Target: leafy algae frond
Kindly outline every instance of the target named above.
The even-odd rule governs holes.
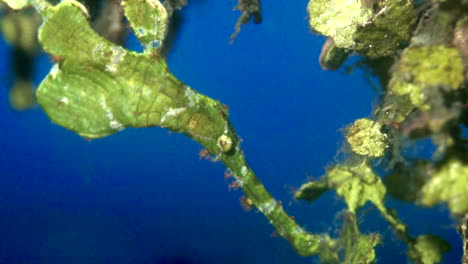
[[[459,89],[464,80],[463,75],[463,62],[457,49],[441,45],[436,46],[431,46],[413,47],[406,49],[401,56],[399,63],[396,65],[396,69],[390,81],[389,88],[391,94],[395,94],[401,96],[408,95],[413,106],[425,110],[429,110],[430,106],[427,95],[431,93],[428,89],[436,90],[442,87],[448,90],[455,90]]]
[[[347,202],[349,212],[353,214],[368,201],[374,204],[403,241],[408,245],[408,257],[417,263],[437,263],[442,261],[442,255],[451,248],[442,238],[429,234],[411,237],[407,227],[397,217],[395,211],[385,206],[384,199],[388,194],[395,198],[425,206],[433,206],[440,203],[446,203],[452,215],[457,218],[468,215],[468,196],[466,147],[468,141],[462,137],[460,125],[468,125],[466,105],[467,100],[468,30],[466,2],[460,1],[427,1],[421,3],[405,0],[358,1],[350,3],[345,0],[311,0],[308,7],[311,29],[328,37],[318,61],[324,70],[336,70],[343,64],[347,56],[354,53],[366,57],[359,62],[380,78],[381,100],[374,113],[374,117],[358,119],[347,128],[345,149],[349,152],[344,161],[331,167],[321,179],[305,183],[295,194],[295,198],[313,202],[327,191],[333,189]],[[432,160],[405,157],[402,151],[413,139],[430,137],[437,147]],[[390,173],[385,177],[384,184],[372,168],[375,163],[386,165]],[[466,262],[468,258],[465,253],[462,261]]]
[[[468,192],[466,192],[468,183],[468,165],[457,157],[454,157],[443,163],[440,168],[436,171],[431,179],[423,187],[421,191],[421,203],[427,206],[431,206],[441,202],[447,202],[451,211],[455,214],[462,215],[468,211]]]

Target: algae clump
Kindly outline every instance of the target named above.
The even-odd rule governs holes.
[[[333,38],[335,45],[340,48],[352,48],[355,43],[353,39],[353,36],[359,25],[363,24],[371,18],[372,14],[372,9],[363,6],[360,1],[352,0],[319,0],[317,1],[310,1],[308,5],[308,10],[310,18],[309,23],[311,28],[322,34]]]
[[[439,237],[434,235],[420,235],[416,240],[415,244],[409,249],[408,256],[413,260],[423,264],[430,264],[439,263],[442,259],[443,254],[450,250],[450,245],[446,241]]]
[[[468,213],[468,188],[468,165],[459,159],[453,158],[444,163],[434,174],[432,178],[424,185],[421,191],[421,203],[426,206],[432,206],[440,202],[447,202],[451,212],[456,215],[460,215]]]
[[[350,127],[346,136],[346,138],[351,147],[352,151],[360,155],[372,157],[380,157],[384,154],[387,147],[386,140],[387,142],[387,135],[381,132],[382,128],[380,124],[372,120],[366,118],[362,118],[355,121]]]
[[[431,95],[439,96],[438,87],[442,88],[447,91],[457,90],[463,82],[463,62],[457,49],[440,45],[435,46],[430,46],[412,47],[405,50],[402,55],[389,84],[390,93],[402,96],[406,95],[409,96],[411,103],[422,110],[430,110],[430,105],[427,100]]]

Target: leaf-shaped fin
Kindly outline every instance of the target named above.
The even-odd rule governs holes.
[[[51,7],[47,17],[40,28],[38,38],[45,51],[60,60],[66,59],[103,66],[111,61],[115,61],[123,57],[124,49],[114,45],[97,34],[89,25],[88,14],[84,6],[78,2],[69,0],[65,0],[58,5]]]
[[[163,5],[157,0],[147,0],[143,1],[139,0],[125,0],[122,4],[126,15],[138,39],[145,46],[145,51],[150,52],[154,50],[159,50],[162,46],[164,40],[168,29],[168,15]]]
[[[92,30],[87,19],[87,13],[79,3],[67,0],[51,8],[40,31],[40,40],[47,51],[59,59],[59,63],[40,86],[37,93],[39,103],[54,122],[88,138],[103,137],[120,130],[127,126],[138,127],[158,126],[167,128],[175,132],[185,133],[200,143],[212,153],[228,152],[237,138],[230,126],[225,111],[220,103],[195,91],[182,83],[169,72],[164,58],[157,53],[141,54],[129,51],[102,38]],[[141,4],[145,7],[145,2],[136,2],[131,5]],[[139,8],[143,12],[153,11]]]
[[[118,99],[110,95],[110,91],[105,88],[109,85],[119,87],[121,84],[109,75],[93,68],[65,62],[60,65],[56,64],[51,72],[41,84],[40,88],[37,92],[37,96],[40,104],[50,118],[56,123],[87,138],[103,137],[121,130],[131,124],[130,118],[124,118],[123,110],[127,107],[121,104]]]

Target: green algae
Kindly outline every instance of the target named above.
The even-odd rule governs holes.
[[[377,7],[373,7],[372,1],[362,1],[334,0],[322,0],[318,1],[309,1],[308,10],[310,18],[309,23],[311,28],[317,32],[333,39],[336,48],[347,49],[353,50],[372,59],[395,54],[399,49],[409,42],[413,28],[416,22],[416,11],[413,2],[408,0],[390,0],[378,2]],[[337,58],[332,60],[342,60],[343,54],[338,51]]]
[[[400,123],[404,121],[409,114],[413,111],[414,107],[409,97],[405,96],[394,95],[387,92],[383,100],[382,106],[376,109],[376,121],[382,124],[389,125],[393,123]]]
[[[432,206],[444,201],[447,203],[452,214],[457,215],[462,215],[468,213],[468,188],[468,166],[464,161],[457,158],[452,158],[441,165],[437,170],[429,181],[422,188],[420,202],[426,206]]]
[[[355,213],[357,209],[361,207],[369,201],[378,206],[378,207],[382,207],[386,191],[381,179],[372,170],[368,165],[362,164],[354,166],[336,166],[330,169],[327,173],[327,177],[330,185],[334,187],[338,195],[340,196],[345,200],[350,212]]]
[[[417,16],[413,2],[409,0],[387,0],[379,2],[377,10],[372,19],[364,25],[360,25],[353,37],[356,44],[353,48],[360,54],[371,58],[377,58],[396,54],[399,49],[409,42],[413,28],[415,24]]]
[[[387,147],[387,135],[381,132],[382,126],[372,120],[366,118],[362,118],[355,121],[348,129],[346,136],[347,141],[351,147],[352,151],[360,155],[372,157],[380,157],[384,154]]]
[[[443,254],[444,254],[450,250],[450,245],[446,241],[439,237],[434,235],[422,235],[417,237],[416,241],[410,249],[408,253],[408,256],[415,261],[419,263],[425,264],[429,264],[440,263],[442,259]]]
[[[463,73],[463,62],[457,49],[441,45],[437,46],[429,46],[413,47],[405,49],[396,67],[389,85],[389,92],[396,95],[409,97],[412,104],[416,107],[426,111],[430,109],[430,104],[427,99],[432,94],[437,93],[439,88],[441,88],[449,91],[456,90],[460,87],[464,80]]]
[[[308,3],[308,11],[310,19],[309,22],[310,27],[319,33],[329,37],[333,38],[336,47],[345,49],[352,48],[355,44],[353,37],[359,25],[362,25],[372,17],[372,9],[364,6],[359,1],[351,0],[315,0]]]
[[[354,213],[348,213],[345,220],[341,234],[341,242],[344,246],[344,259],[342,263],[357,264],[368,264],[375,263],[377,259],[375,251],[375,247],[381,243],[381,238],[379,234],[374,233],[366,235],[361,233],[358,228],[356,217]]]

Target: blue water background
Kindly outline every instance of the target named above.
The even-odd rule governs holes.
[[[222,164],[201,160],[196,154],[203,148],[186,137],[160,128],[128,129],[106,138],[89,142],[71,132],[51,123],[39,107],[25,112],[15,112],[8,106],[7,89],[14,83],[9,72],[9,49],[2,40],[0,44],[1,91],[0,96],[0,263],[247,263],[318,263],[317,259],[299,257],[284,239],[272,236],[274,230],[262,214],[253,211],[245,212],[240,205],[241,190],[229,191]],[[242,145],[250,165],[271,192],[297,221],[309,231],[337,234],[344,203],[331,191],[311,205],[293,200],[291,193],[310,177],[319,178],[324,172],[324,167],[331,164],[343,139],[340,130],[357,118],[369,116],[377,95],[359,70],[350,75],[320,70],[317,60],[324,38],[313,35],[307,25],[306,0],[287,1],[263,0],[264,23],[245,26],[233,45],[229,45],[229,37],[239,13],[232,10],[238,1],[192,0],[180,14],[182,23],[168,58],[168,63],[174,75],[198,91],[219,100],[230,107],[230,118],[243,141]],[[452,221],[443,205],[429,211],[389,199],[388,204],[398,209],[400,217],[409,224],[412,235],[430,232],[442,236],[453,244],[461,245]],[[407,263],[405,252],[407,248],[394,234],[376,210],[370,210],[361,221],[362,232],[378,231],[384,236],[384,244],[376,249],[380,263]],[[36,84],[50,69],[49,57],[42,55],[36,65]],[[455,248],[444,258],[444,263],[457,263],[461,255],[461,248]],[[135,39],[130,39],[134,49]]]

